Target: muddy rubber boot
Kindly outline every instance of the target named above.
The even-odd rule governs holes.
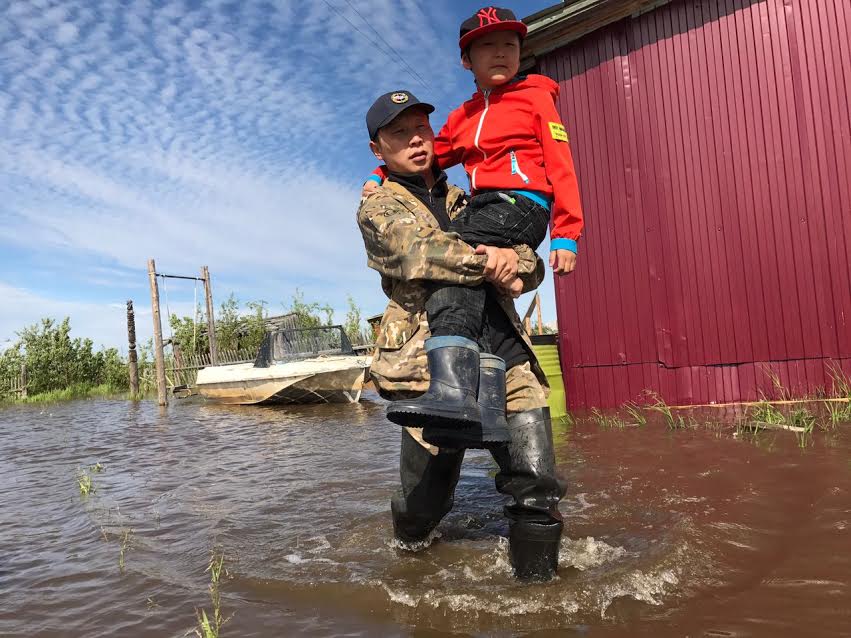
[[[490,448],[504,443],[510,440],[505,412],[506,400],[505,362],[499,356],[481,352],[479,364],[479,384],[477,401],[481,416],[481,428],[449,428],[434,426],[424,429],[423,436],[425,441],[440,448],[470,448],[475,449]]]
[[[539,582],[548,581],[554,577],[557,571],[560,539],[563,528],[563,522],[543,523],[524,521],[511,521],[509,532],[509,551],[516,578],[522,581]]]
[[[479,427],[481,423],[480,411],[476,400],[479,377],[479,348],[475,342],[457,335],[428,338],[425,343],[430,375],[430,385],[428,391],[417,398],[392,402],[387,409],[387,419],[404,427],[417,427],[428,428],[434,426],[453,429]]]

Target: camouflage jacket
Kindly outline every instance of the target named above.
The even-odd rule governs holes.
[[[424,342],[430,335],[424,306],[429,282],[476,285],[484,281],[483,273],[487,259],[485,255],[476,255],[473,249],[455,234],[444,232],[428,208],[399,183],[387,182],[361,201],[357,217],[368,257],[368,266],[380,272],[382,287],[389,300],[379,328],[370,374],[380,394],[389,397],[392,392],[422,392],[427,390],[429,378]],[[529,246],[518,246],[517,250],[519,257],[518,272],[526,291],[536,289],[545,276],[543,263]],[[498,301],[525,345],[534,373],[544,387],[548,388],[545,376],[536,359],[510,296],[501,293]],[[447,212],[452,219],[466,204],[466,194],[460,188],[450,185],[446,200]]]

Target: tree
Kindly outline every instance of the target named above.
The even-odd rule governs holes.
[[[303,292],[296,288],[293,298],[292,305],[287,311],[296,315],[296,324],[298,328],[312,328],[332,325],[333,309],[329,304],[321,305],[317,301],[309,304],[305,302]],[[325,321],[320,317],[320,313],[325,313]]]
[[[348,309],[343,326],[351,344],[359,345],[364,342],[362,327],[362,311],[356,304],[354,298],[350,295],[347,296]]]

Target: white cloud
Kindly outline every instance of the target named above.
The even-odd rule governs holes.
[[[72,301],[47,297],[0,281],[0,297],[4,301],[3,310],[0,314],[0,350],[4,349],[16,341],[16,333],[25,327],[37,323],[43,318],[53,318],[60,322],[66,316],[71,318],[72,337],[90,338],[96,345],[115,346],[127,351],[126,306],[118,303],[96,303]],[[140,343],[151,337],[153,331],[150,316],[150,310],[143,307],[136,306],[137,337]]]
[[[77,38],[79,30],[73,23],[63,23],[58,28],[56,32],[56,43],[62,45],[66,45],[71,43]]]
[[[116,324],[83,287],[125,284],[134,294],[133,273],[145,282],[144,262],[152,256],[169,272],[195,273],[201,264],[209,264],[217,278],[235,282],[239,298],[287,302],[298,285],[310,299],[327,301],[344,313],[346,292],[352,292],[367,313],[379,312],[385,303],[375,273],[367,269],[355,218],[360,178],[372,163],[366,148],[363,115],[374,96],[392,88],[407,87],[439,105],[456,100],[460,75],[454,40],[458,24],[443,2],[423,4],[415,0],[373,0],[314,2],[207,1],[203,3],[89,0],[39,0],[7,3],[0,26],[0,76],[10,79],[0,88],[0,244],[33,254],[47,253],[79,266],[60,273],[77,284],[80,304],[30,292],[28,281],[4,288],[22,305],[13,311],[5,299],[0,317],[0,338],[45,314],[71,314],[74,327],[107,343],[123,344],[121,320]],[[422,88],[398,60],[398,53],[421,74],[429,88]],[[102,267],[122,272],[123,280],[96,269]],[[230,290],[216,290],[219,300]]]

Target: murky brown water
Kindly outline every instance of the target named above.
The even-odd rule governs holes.
[[[765,433],[754,442],[709,429],[669,432],[660,424],[611,431],[590,423],[556,427],[557,457],[571,488],[562,506],[568,537],[563,540],[561,577],[547,585],[519,586],[510,577],[501,497],[493,489],[494,464],[484,452],[468,452],[454,510],[439,528],[442,538],[423,554],[401,553],[392,543],[388,499],[397,482],[398,429],[383,420],[383,404],[372,394],[358,406],[319,406],[296,409],[241,408],[177,402],[163,413],[150,402],[95,401],[7,408],[0,415],[0,636],[183,636],[195,626],[195,608],[210,608],[206,567],[212,546],[223,549],[231,576],[222,586],[223,611],[230,618],[221,636],[851,636],[851,425],[817,435],[803,451],[791,432]],[[96,492],[82,498],[75,479],[79,467],[100,462],[104,471],[92,476]],[[121,536],[132,529],[121,571]]]

